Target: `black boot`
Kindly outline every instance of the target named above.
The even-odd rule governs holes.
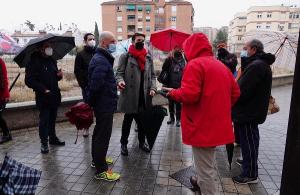
[[[147,153],[149,153],[151,151],[149,147],[146,143],[141,143],[143,144],[139,144],[139,148],[143,151]]]
[[[121,154],[125,156],[128,156],[128,152],[127,145],[123,144],[121,146]]]
[[[168,125],[173,124],[174,124],[175,120],[174,115],[173,113],[170,113],[170,117],[168,121],[167,122]]]
[[[63,141],[61,141],[56,137],[52,138],[50,138],[49,143],[50,145],[61,146],[65,146],[65,142]]]
[[[181,125],[180,120],[177,120],[176,123],[176,127],[180,127]]]
[[[10,134],[8,134],[8,135],[0,137],[0,144],[2,144],[12,140],[12,138]]]
[[[48,143],[42,143],[41,146],[41,152],[42,154],[46,154],[50,152],[49,151]]]

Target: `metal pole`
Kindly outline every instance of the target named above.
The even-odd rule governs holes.
[[[281,184],[280,195],[300,195],[300,46],[300,32],[299,30],[298,48],[295,67],[294,76],[292,95],[290,109],[289,121],[287,133],[285,152],[284,158],[282,175]]]

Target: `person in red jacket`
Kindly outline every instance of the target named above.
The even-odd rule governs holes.
[[[190,180],[195,188],[201,189],[202,194],[209,195],[216,195],[216,185],[213,178],[216,176],[215,159],[215,146],[223,145],[234,142],[234,136],[231,115],[231,108],[239,97],[240,93],[238,85],[229,69],[225,66],[213,56],[212,48],[206,36],[202,33],[198,33],[190,36],[183,44],[183,48],[187,62],[180,88],[176,89],[166,89],[170,92],[166,95],[178,102],[182,102],[181,122],[182,124],[182,135],[183,143],[192,146],[194,158],[194,162],[198,177],[192,177]]]
[[[12,140],[12,138],[9,131],[5,120],[3,119],[2,114],[4,108],[6,103],[9,101],[10,94],[9,93],[8,86],[8,82],[6,66],[3,60],[0,58],[0,98],[0,126],[3,132],[3,136],[1,137],[0,138],[0,144],[2,144],[11,140]]]

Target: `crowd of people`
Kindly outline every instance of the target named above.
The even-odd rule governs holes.
[[[242,159],[238,159],[238,163],[242,165],[243,170],[240,175],[233,177],[233,181],[240,184],[257,183],[258,171],[257,163],[259,142],[259,132],[258,125],[263,123],[266,119],[272,82],[272,72],[270,66],[275,60],[275,55],[265,53],[263,45],[260,41],[255,39],[246,43],[241,55],[241,68],[237,71],[237,55],[229,53],[223,45],[218,48],[217,59],[213,53],[212,47],[205,35],[201,33],[196,33],[187,38],[182,47],[175,47],[169,54],[162,67],[162,72],[166,73],[162,89],[169,101],[169,109],[170,117],[166,124],[181,127],[183,143],[192,146],[195,167],[198,174],[190,179],[191,183],[205,195],[215,195],[217,190],[214,178],[216,174],[215,157],[215,147],[236,141],[241,147]],[[121,175],[108,169],[108,165],[114,162],[106,156],[112,131],[113,119],[113,114],[118,110],[124,114],[120,144],[122,155],[128,156],[127,144],[133,118],[137,123],[139,148],[147,154],[151,151],[146,141],[139,114],[152,106],[152,97],[157,93],[156,80],[152,57],[144,46],[145,40],[145,34],[135,33],[132,38],[132,44],[127,52],[120,56],[116,73],[113,68],[114,60],[113,54],[116,50],[116,38],[111,32],[102,32],[99,37],[99,45],[96,47],[95,36],[89,33],[84,36],[85,47],[77,53],[74,70],[75,76],[82,91],[83,101],[92,107],[96,118],[96,124],[93,132],[91,149],[92,157],[91,166],[96,168],[95,178],[110,181],[118,180]],[[48,144],[62,146],[66,144],[56,136],[55,124],[58,106],[62,100],[58,83],[63,77],[62,71],[57,68],[57,62],[51,58],[53,51],[50,42],[44,42],[40,47],[31,57],[29,64],[26,68],[25,81],[26,85],[34,90],[36,97],[36,104],[39,111],[39,134],[41,142],[41,153],[45,154],[49,152]],[[6,104],[9,99],[7,76],[5,65],[1,59],[0,93],[1,106]],[[0,111],[0,123],[3,134],[0,143],[4,143],[12,139]],[[89,137],[88,129],[84,129],[84,137]],[[119,98],[116,92],[120,91]]]

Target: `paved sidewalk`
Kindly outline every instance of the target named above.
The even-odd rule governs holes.
[[[166,125],[166,118],[160,131],[155,145],[151,154],[145,154],[138,149],[137,137],[137,133],[132,129],[128,146],[129,152],[129,157],[124,157],[120,155],[120,145],[119,141],[121,133],[121,129],[122,115],[116,114],[114,120],[114,126],[108,154],[114,159],[113,170],[121,173],[121,181],[110,183],[93,179],[94,171],[90,166],[91,160],[90,154],[91,136],[87,139],[80,137],[77,144],[74,144],[76,133],[75,128],[67,123],[63,123],[57,124],[58,136],[66,141],[66,147],[51,147],[49,155],[40,155],[40,145],[37,130],[37,128],[26,129],[14,132],[14,140],[4,145],[0,145],[0,159],[2,160],[6,153],[29,166],[39,169],[43,171],[42,178],[39,184],[37,194],[121,194],[132,195],[139,194],[143,195],[154,194],[160,195],[167,194],[173,195],[180,194],[195,194],[174,180],[167,176],[192,164],[193,160],[192,152],[190,147],[182,144],[180,128]],[[291,87],[289,86],[274,89],[272,93],[278,102],[281,108],[280,113],[269,116],[265,124],[260,127],[261,136],[259,160],[259,176],[261,183],[254,185],[236,185],[232,182],[231,177],[237,174],[242,170],[234,163],[232,172],[228,170],[227,156],[224,147],[219,147],[217,154],[217,164],[219,171],[216,180],[218,183],[219,194],[255,194],[259,195],[272,194],[276,192],[280,186],[280,182],[285,142]],[[237,157],[239,148],[235,151]]]

